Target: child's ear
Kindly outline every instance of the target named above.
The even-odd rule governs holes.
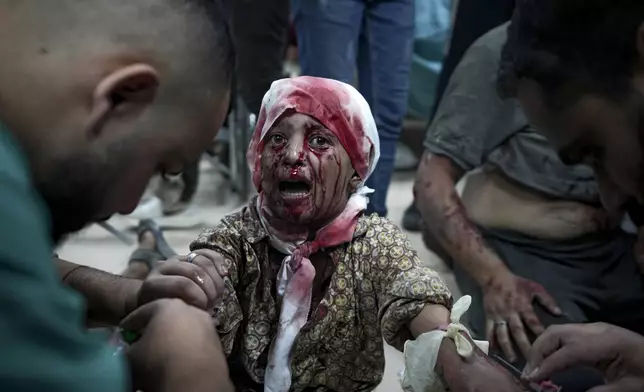
[[[349,189],[351,194],[355,192],[358,188],[362,180],[361,180],[360,176],[356,173],[355,172],[349,182]]]

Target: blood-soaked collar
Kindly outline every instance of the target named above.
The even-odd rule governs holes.
[[[269,237],[268,233],[263,226],[259,216],[255,207],[257,203],[257,195],[250,202],[244,210],[242,219],[241,232],[245,240],[252,244],[255,244]],[[361,216],[358,220],[353,236],[354,239],[364,236],[368,231],[367,217]]]

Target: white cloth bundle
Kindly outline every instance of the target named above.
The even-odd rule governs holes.
[[[468,339],[463,336],[462,332],[469,334],[468,330],[459,322],[462,315],[469,309],[471,302],[471,296],[463,296],[454,305],[450,316],[451,322],[446,331],[440,330],[432,331],[421,335],[416,339],[405,343],[404,350],[405,368],[401,375],[401,386],[405,392],[445,392],[445,387],[441,378],[434,370],[443,339],[448,338],[454,340],[459,356],[466,358],[470,357],[474,352],[474,348]],[[489,343],[485,341],[473,341],[481,350],[487,354],[489,350]]]

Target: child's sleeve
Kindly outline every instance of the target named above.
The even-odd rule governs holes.
[[[225,291],[221,306],[214,316],[217,324],[217,329],[224,349],[227,356],[231,354],[234,344],[234,340],[243,317],[243,312],[236,291],[239,284],[241,272],[239,266],[243,266],[242,258],[244,243],[239,231],[236,218],[237,213],[222,219],[221,223],[214,228],[204,230],[190,246],[190,250],[207,249],[215,251],[224,257],[229,274],[224,280]]]
[[[374,279],[377,289],[378,314],[384,338],[391,345],[402,351],[405,342],[413,338],[407,327],[410,322],[419,314],[426,304],[439,304],[451,309],[452,303],[452,296],[443,278],[419,259],[416,252],[403,232],[395,224],[381,217],[382,223],[372,231],[373,237],[369,239],[376,245],[371,269],[377,273]]]

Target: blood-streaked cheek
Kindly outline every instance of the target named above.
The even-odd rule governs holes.
[[[262,187],[264,191],[271,191],[277,184],[278,179],[277,177],[281,159],[283,159],[280,157],[284,154],[277,153],[271,149],[269,151],[268,147],[262,155],[261,160],[261,165]]]
[[[318,208],[331,209],[337,209],[345,194],[348,183],[347,176],[343,173],[349,169],[342,166],[348,164],[343,162],[342,158],[337,150],[330,149],[327,153],[321,154],[314,171],[317,180],[316,195],[316,204]]]

